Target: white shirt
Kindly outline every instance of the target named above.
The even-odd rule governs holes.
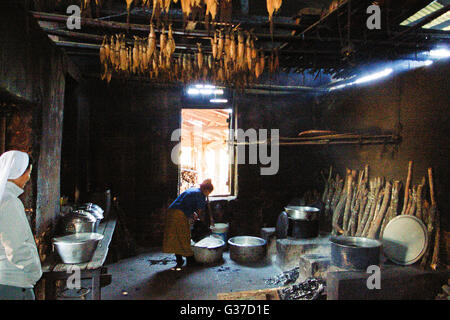
[[[6,184],[3,198],[0,204],[0,284],[14,286],[24,288],[33,288],[36,283],[42,276],[42,272],[40,260],[33,235],[27,219],[25,213],[24,207],[18,196],[22,194],[23,190],[9,180]]]

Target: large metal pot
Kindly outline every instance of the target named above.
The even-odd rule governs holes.
[[[288,206],[284,208],[289,222],[287,231],[287,235],[294,238],[300,239],[311,238],[316,238],[319,234],[319,219],[320,209],[315,207],[303,206]]]
[[[61,224],[61,233],[67,235],[67,234],[84,233],[92,233],[97,231],[97,219],[93,215],[88,212],[79,210],[80,211],[74,211],[70,213],[63,216]]]
[[[91,260],[99,242],[105,237],[101,234],[95,233],[78,233],[76,234],[68,235],[60,237],[53,238],[52,242],[63,262],[69,264],[85,263]]]
[[[379,265],[381,249],[381,242],[377,240],[367,238],[359,237],[333,236],[330,238],[331,244],[331,264],[340,268],[352,270],[367,270],[368,267],[372,265]]]
[[[213,237],[208,237],[201,240],[192,246],[192,249],[194,253],[194,257],[197,262],[205,264],[216,263],[222,259],[223,251],[225,247],[225,242],[221,239]]]
[[[230,257],[234,261],[242,263],[257,262],[265,258],[267,248],[266,244],[266,240],[258,237],[248,236],[238,236],[232,238],[228,240],[229,247]]]
[[[77,207],[77,211],[84,211],[88,212],[94,216],[97,220],[96,223],[95,230],[97,230],[100,223],[103,218],[104,220],[104,214],[103,216],[104,211],[102,208],[95,204],[91,203],[86,203]]]

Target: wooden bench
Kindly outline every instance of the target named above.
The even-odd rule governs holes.
[[[79,268],[81,272],[81,279],[91,279],[92,300],[101,300],[101,289],[100,280],[102,273],[106,270],[103,266],[107,257],[108,251],[116,225],[117,219],[113,216],[111,211],[111,216],[101,222],[98,228],[97,233],[103,234],[104,238],[99,243],[91,261],[86,263],[74,264],[66,264],[62,262],[57,252],[52,253],[42,265],[43,277],[45,280],[45,300],[55,300],[57,296],[56,289],[56,281],[61,280],[67,280],[73,273],[73,265]]]

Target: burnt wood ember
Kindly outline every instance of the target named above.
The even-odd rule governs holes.
[[[279,294],[281,300],[317,300],[322,296],[325,291],[326,286],[326,282],[323,280],[314,278],[310,278],[301,283],[290,286],[279,290],[278,294]]]
[[[298,279],[299,275],[299,267],[297,267],[290,270],[286,271],[279,275],[273,278],[266,279],[266,284],[271,285],[287,285],[293,283]]]

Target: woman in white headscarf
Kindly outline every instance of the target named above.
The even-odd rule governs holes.
[[[33,289],[35,284],[42,275],[41,264],[33,235],[25,214],[24,206],[18,197],[24,192],[23,188],[30,178],[32,168],[29,157],[26,153],[14,150],[3,153],[0,157],[0,300],[35,300]]]

